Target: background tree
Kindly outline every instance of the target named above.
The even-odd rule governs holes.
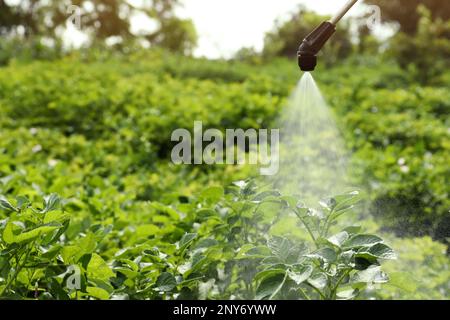
[[[12,8],[7,5],[4,0],[0,0],[0,23],[1,21],[0,30],[0,35],[4,35],[10,32],[13,27],[19,23],[19,19],[18,15],[14,12],[13,12]]]
[[[419,5],[424,5],[430,10],[432,19],[440,18],[444,20],[450,19],[450,1],[434,0],[365,0],[366,3],[378,5],[382,11],[382,17],[384,21],[398,23],[401,31],[411,35],[416,33],[420,16],[417,10]]]
[[[69,17],[74,13],[67,10],[72,6],[76,6],[80,9],[82,31],[89,35],[91,43],[102,42],[111,37],[117,37],[124,42],[131,39],[142,38],[146,39],[153,45],[166,46],[169,50],[190,53],[195,46],[197,37],[194,26],[191,21],[177,18],[174,13],[174,9],[180,4],[180,0],[145,0],[139,5],[134,5],[126,0],[36,0],[22,1],[16,4],[7,4],[4,0],[0,0],[0,32],[4,35],[22,35],[26,37],[49,37],[55,39],[59,37],[67,25]],[[130,32],[132,18],[137,14],[144,14],[150,19],[156,22],[157,30],[151,30],[146,34],[135,35]]]
[[[38,0],[31,0],[26,3],[20,2],[15,5],[7,4],[5,0],[0,0],[0,35],[17,34],[19,30],[18,27],[21,26],[21,29],[24,36],[27,36],[38,32],[38,19],[36,14],[38,2]]]
[[[197,44],[197,33],[194,25],[192,21],[188,19],[180,19],[176,17],[160,20],[160,26],[157,31],[146,36],[146,39],[151,43],[149,44],[160,46],[169,49],[170,51],[182,53],[187,55],[191,55]]]

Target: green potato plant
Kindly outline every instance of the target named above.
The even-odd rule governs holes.
[[[14,202],[2,197],[0,203],[2,211],[7,214],[1,224],[0,261],[0,298],[69,299],[311,299],[353,299],[370,284],[386,283],[389,277],[380,269],[380,262],[385,259],[395,259],[395,253],[377,236],[360,233],[360,227],[350,227],[330,236],[329,231],[343,214],[353,209],[358,201],[358,193],[337,196],[321,203],[321,209],[310,209],[300,205],[297,198],[282,196],[278,191],[257,187],[254,181],[239,181],[225,190],[220,187],[207,188],[191,201],[171,207],[156,203],[152,203],[154,223],[159,220],[161,230],[156,224],[128,224],[119,220],[112,226],[92,224],[79,235],[80,225],[70,219],[62,200],[55,194],[45,197],[43,207],[34,206],[24,197],[18,197]],[[289,213],[295,213],[311,241],[304,242],[270,235],[271,226]]]
[[[329,234],[339,218],[348,211],[354,209],[359,199],[357,192],[343,195],[322,202],[321,210],[306,208],[300,205],[297,198],[282,196],[277,190],[260,190],[253,181],[240,181],[224,190],[218,186],[205,189],[196,201],[178,206],[186,215],[185,224],[191,219],[192,229],[197,229],[197,233],[185,233],[174,246],[156,247],[144,250],[146,256],[152,256],[151,261],[159,265],[159,276],[153,278],[154,282],[147,282],[147,288],[133,293],[134,297],[145,292],[154,298],[179,299],[233,298],[238,299],[354,299],[368,286],[387,283],[389,279],[379,266],[383,260],[395,259],[395,252],[378,236],[361,233],[361,228],[350,226],[335,234]],[[304,232],[309,234],[311,241],[303,242],[270,235],[271,226],[289,213],[294,213],[301,223]],[[130,262],[131,255],[124,266],[122,258],[131,253],[131,248],[126,252],[120,252],[120,267],[115,269],[125,277],[138,278],[142,281],[146,278],[139,270],[138,264]],[[155,265],[147,267],[147,272],[154,271]],[[144,261],[146,257],[139,257],[139,261]],[[124,283],[130,283],[128,278]]]
[[[35,282],[39,276],[38,274],[43,272],[48,274],[54,271],[53,259],[61,247],[56,243],[66,230],[69,224],[69,215],[61,208],[59,195],[52,194],[44,198],[44,205],[40,208],[34,208],[26,197],[17,197],[15,206],[3,196],[0,197],[0,209],[7,212],[7,218],[1,221],[0,226],[2,237],[0,244],[0,297],[9,297],[14,298],[23,296],[28,298],[34,291],[36,298],[38,294]]]
[[[361,233],[361,227],[350,226],[335,234],[330,235],[330,229],[342,215],[353,209],[359,200],[358,192],[337,196],[321,202],[321,209],[313,209],[304,207],[296,197],[274,196],[275,192],[266,192],[259,205],[269,202],[279,204],[283,211],[293,212],[298,218],[304,230],[310,236],[310,241],[298,243],[283,237],[270,237],[264,246],[246,246],[240,253],[241,257],[258,260],[258,272],[253,278],[256,299],[353,299],[370,284],[379,284],[388,282],[389,278],[380,268],[381,261],[397,258],[394,252],[379,236]],[[260,194],[255,197],[260,198]]]

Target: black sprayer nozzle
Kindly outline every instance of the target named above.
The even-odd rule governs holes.
[[[299,66],[302,71],[313,71],[317,64],[317,55],[318,53],[329,39],[334,33],[336,29],[335,25],[330,22],[324,22],[320,25],[305,38],[299,48],[298,53],[298,62]]]

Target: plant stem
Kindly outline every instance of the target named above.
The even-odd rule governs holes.
[[[24,254],[22,254],[19,258],[16,263],[16,267],[17,267],[11,278],[10,278],[0,294],[1,297],[5,292],[6,292],[10,289],[9,288],[15,280],[22,269],[25,265],[27,261],[29,255],[33,249],[33,248],[36,241],[35,239],[31,244],[30,247],[25,254],[25,257],[22,263],[20,263]]]
[[[315,237],[312,231],[305,221],[304,220],[302,216],[295,210],[293,210],[296,215],[302,223],[308,232],[314,243],[316,247],[317,249],[318,247],[318,245]]]
[[[323,300],[327,300],[326,296],[318,289],[312,285],[308,283],[306,284],[309,286],[318,293]]]
[[[21,258],[22,258],[23,254],[18,257],[16,257],[16,268],[13,274],[8,280],[5,286],[1,292],[0,293],[0,297],[8,291],[10,286],[17,276],[20,271],[21,267],[19,266]]]
[[[347,269],[339,279],[335,286],[331,292],[331,298],[334,299],[336,298],[337,289],[341,283],[345,278],[351,271],[351,269]]]
[[[328,234],[330,221],[330,218],[334,212],[334,207],[329,213],[326,218],[323,230],[325,232],[321,235],[326,238]]]
[[[307,299],[305,300],[311,300],[311,299],[302,288],[299,288],[300,293]]]

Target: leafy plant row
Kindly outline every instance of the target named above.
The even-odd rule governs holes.
[[[74,212],[75,200],[64,200],[54,193],[45,197],[43,204],[31,203],[27,197],[21,196],[11,199],[1,196],[0,205],[3,218],[0,225],[0,298],[64,299],[196,299],[201,298],[282,299],[353,299],[363,293],[368,285],[387,283],[390,277],[380,269],[381,261],[397,258],[394,252],[379,236],[362,233],[360,227],[349,226],[339,231],[334,229],[341,216],[354,209],[359,200],[358,193],[352,193],[324,200],[318,209],[305,208],[295,197],[282,196],[277,190],[258,189],[252,181],[240,181],[224,190],[219,187],[206,188],[198,197],[174,207],[151,202],[139,218],[117,213],[102,222],[80,220]],[[310,237],[306,242],[278,236],[266,236],[272,222],[283,220],[285,215],[297,216],[299,229]],[[149,219],[147,224],[137,223]]]

